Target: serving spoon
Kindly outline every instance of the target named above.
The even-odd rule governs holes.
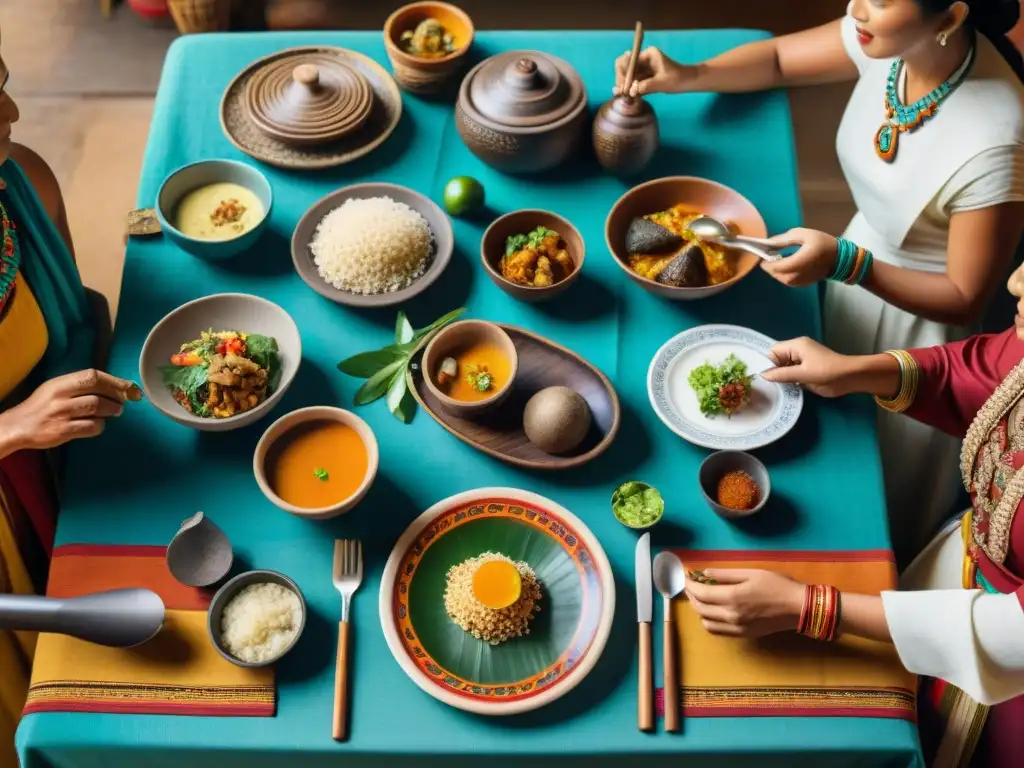
[[[752,253],[769,262],[780,260],[783,256],[769,240],[765,239],[733,234],[723,222],[710,216],[704,215],[692,221],[686,226],[692,233],[701,239],[722,244],[728,247],[732,247]]]
[[[38,631],[69,635],[97,644],[116,647],[133,647],[152,639],[161,629],[165,616],[165,606],[158,594],[148,589],[129,588],[104,591],[69,599],[0,594],[0,629]]]
[[[656,588],[663,598],[664,615],[663,624],[663,680],[665,723],[665,729],[670,732],[680,730],[680,707],[679,700],[680,684],[677,672],[677,659],[671,604],[672,599],[684,593],[686,576],[684,568],[678,557],[669,552],[660,552],[653,561],[653,580]]]

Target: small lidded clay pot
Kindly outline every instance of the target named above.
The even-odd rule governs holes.
[[[585,128],[587,100],[584,84],[576,70],[564,60],[538,51],[521,50],[502,53],[485,60],[472,69],[462,82],[456,107],[456,127],[461,139],[472,153],[489,165],[505,173],[520,174],[538,173],[555,168],[569,158],[578,147]]]
[[[657,119],[653,109],[641,96],[632,97],[628,95],[632,84],[643,39],[643,26],[637,21],[633,46],[621,95],[601,106],[594,120],[592,136],[596,156],[601,166],[611,173],[625,177],[636,175],[648,165],[659,146],[659,132]]]
[[[368,81],[359,71],[337,57],[324,53],[306,53],[274,60],[255,73],[246,87],[245,106],[253,123],[267,136],[287,144],[306,147],[326,144],[340,140],[361,129],[370,116],[374,103],[374,94]]]

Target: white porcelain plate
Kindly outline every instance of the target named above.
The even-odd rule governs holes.
[[[767,354],[776,341],[753,330],[731,325],[706,325],[685,331],[669,340],[655,355],[648,372],[648,394],[654,411],[671,430],[691,443],[714,450],[751,450],[770,444],[787,434],[797,422],[803,406],[803,391],[796,385],[770,383],[759,377],[754,379],[749,403],[735,415],[707,417],[700,412],[697,396],[688,381],[691,371],[704,363],[719,364],[731,353],[746,363],[750,374],[760,373],[773,365]]]

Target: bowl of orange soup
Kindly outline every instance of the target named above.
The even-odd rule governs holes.
[[[256,447],[253,464],[255,477],[263,494],[279,508],[298,516],[313,519],[327,519],[347,512],[363,498],[375,479],[379,462],[378,446],[374,434],[364,420],[349,411],[328,406],[316,406],[296,410],[278,419],[265,432]]]
[[[518,356],[516,348],[508,334],[499,326],[491,322],[468,320],[454,323],[437,334],[427,346],[422,358],[424,382],[446,411],[461,418],[473,418],[499,405],[511,392],[518,369]]]

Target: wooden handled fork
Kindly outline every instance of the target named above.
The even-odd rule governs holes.
[[[342,596],[342,608],[338,640],[332,735],[335,740],[342,741],[346,740],[348,735],[349,705],[349,622],[351,598],[361,584],[363,569],[363,564],[361,543],[356,540],[335,540],[333,564],[333,584]]]

